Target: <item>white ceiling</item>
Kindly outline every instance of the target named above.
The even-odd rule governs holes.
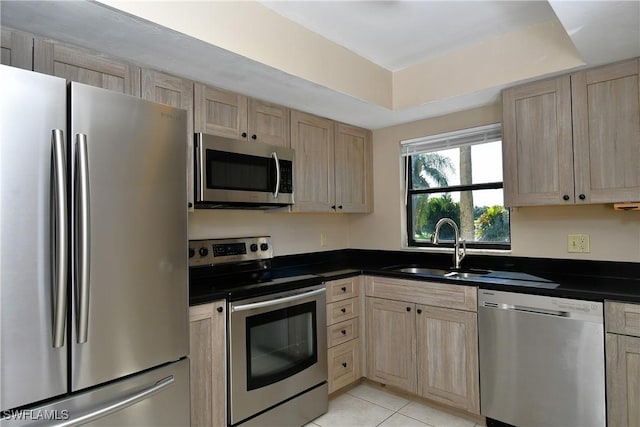
[[[281,15],[391,71],[396,71],[465,47],[482,42],[494,37],[554,18],[554,11],[546,1],[277,1],[267,0],[260,3]]]
[[[470,1],[417,2],[399,1],[340,1],[336,2],[278,1],[262,3],[269,8],[385,68],[394,71],[455,51],[514,30],[547,20],[555,14],[576,47],[587,67],[640,56],[640,1]],[[2,1],[0,5],[0,24],[6,26],[97,50],[147,66],[319,115],[373,129],[380,128],[497,102],[502,85],[486,87],[473,92],[399,110],[392,110],[301,78],[122,11],[93,1]]]

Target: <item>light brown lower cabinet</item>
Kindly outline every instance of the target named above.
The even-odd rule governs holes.
[[[224,299],[207,304],[195,306],[189,308],[190,330],[190,362],[191,400],[191,426],[205,427],[219,427],[226,426],[226,340],[225,332],[226,328],[226,305]]]
[[[606,301],[605,306],[606,344],[607,382],[607,410],[608,426],[613,427],[640,427],[640,304],[631,304]]]
[[[474,287],[446,285],[435,283],[373,277],[366,277],[366,308],[367,378],[475,414],[480,414],[477,321],[477,315],[475,311],[476,291]],[[414,301],[441,301],[444,306],[420,304]]]

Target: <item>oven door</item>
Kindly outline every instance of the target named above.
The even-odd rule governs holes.
[[[211,205],[222,207],[229,205],[246,205],[281,206],[293,204],[293,163],[294,151],[288,148],[256,143],[250,143],[199,133],[195,140],[196,175],[195,180],[196,202],[202,206]]]
[[[229,358],[230,380],[229,400],[230,406],[230,424],[236,424],[269,408],[327,381],[326,298],[324,285],[310,287],[229,303],[229,333],[230,341]]]

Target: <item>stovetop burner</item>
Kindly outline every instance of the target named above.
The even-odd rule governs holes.
[[[249,297],[265,295],[282,291],[318,284],[323,281],[322,277],[314,275],[302,275],[283,277],[274,274],[271,267],[271,261],[273,254],[270,236],[224,239],[193,240],[189,242],[189,300],[191,305],[205,303],[215,299],[224,298],[233,301]]]

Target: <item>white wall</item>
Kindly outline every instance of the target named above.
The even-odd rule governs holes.
[[[201,239],[271,235],[275,254],[277,256],[348,248],[348,219],[346,215],[336,214],[305,214],[267,211],[221,210],[197,210],[189,214],[189,239]],[[320,233],[327,233],[327,246],[321,247]]]
[[[512,240],[511,254],[516,256],[599,260],[640,262],[640,212],[626,212],[614,211],[611,205],[591,205],[589,206],[529,207],[513,209],[511,214]],[[349,217],[350,246],[354,248],[400,250],[404,234],[403,195],[401,188],[401,164],[399,158],[401,140],[467,128],[501,121],[501,112],[499,104],[373,131],[374,184],[374,212],[369,215],[359,215]],[[567,235],[571,233],[585,233],[590,235],[591,254],[571,254],[567,252]]]

